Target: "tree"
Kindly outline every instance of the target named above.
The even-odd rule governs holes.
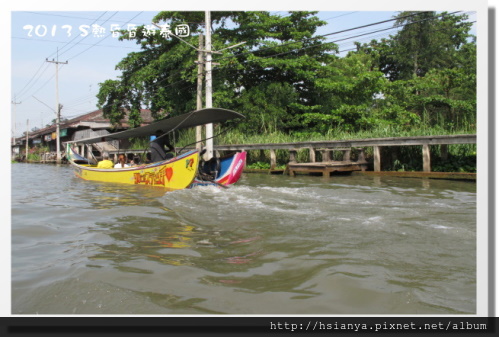
[[[246,41],[245,50],[237,53],[233,57],[226,59],[229,63],[223,63],[215,78],[229,79],[225,82],[232,87],[234,108],[247,114],[257,114],[256,118],[261,121],[267,120],[280,121],[271,124],[269,129],[287,132],[296,129],[303,129],[308,127],[302,117],[303,113],[316,107],[320,98],[314,88],[318,73],[325,64],[335,58],[329,53],[337,50],[334,44],[323,43],[323,39],[314,37],[315,30],[324,23],[314,16],[315,12],[291,12],[288,16],[282,17],[271,15],[266,12],[242,12],[232,20],[237,24],[233,30],[225,29],[220,32],[221,38],[228,41],[230,36],[235,36]],[[256,107],[260,107],[261,111],[256,111]]]
[[[310,132],[324,133],[334,129],[356,131],[388,126],[406,128],[436,126],[451,130],[475,124],[476,108],[476,42],[468,35],[472,23],[466,22],[467,16],[432,12],[402,12],[397,15],[395,26],[401,28],[394,36],[362,45],[357,42],[357,50],[342,58],[336,56],[337,46],[315,35],[317,28],[326,23],[315,17],[316,12],[290,12],[285,17],[263,12],[212,12],[212,36],[213,50],[222,50],[221,54],[213,53],[213,105],[235,110],[244,113],[247,120],[237,125],[242,131],[254,133],[275,132],[297,133]],[[172,30],[179,24],[188,23],[192,34],[182,40],[148,33],[146,27],[139,27],[135,35],[123,30],[121,39],[132,40],[141,46],[141,51],[128,54],[116,67],[123,72],[119,78],[101,83],[98,98],[105,117],[117,124],[127,113],[131,126],[140,125],[140,108],[150,108],[155,119],[196,109],[197,51],[191,46],[198,46],[199,34],[203,33],[204,12],[161,12],[154,18],[155,22],[169,23]],[[225,48],[244,42],[234,48]]]
[[[350,53],[344,58],[339,58],[330,63],[323,69],[324,73],[316,80],[316,88],[325,99],[321,111],[305,114],[305,119],[315,124],[316,131],[325,132],[332,128],[339,128],[348,131],[356,131],[372,127],[378,123],[377,119],[375,101],[383,90],[386,80],[382,72],[373,67],[373,60],[369,55],[358,53]]]
[[[214,68],[213,91],[213,104],[252,114],[260,103],[251,100],[265,93],[286,92],[286,100],[275,99],[286,105],[275,109],[263,110],[265,114],[276,114],[265,119],[278,121],[279,128],[289,128],[297,125],[299,118],[295,115],[300,112],[291,105],[312,106],[317,98],[313,90],[317,69],[333,57],[328,53],[335,50],[335,45],[323,43],[321,38],[313,38],[316,28],[326,23],[316,17],[314,12],[292,12],[283,18],[266,12],[213,12],[211,16],[214,24],[212,33],[213,49],[218,50],[245,41],[245,45],[224,51],[222,55],[215,54],[214,59],[219,65]],[[100,84],[98,99],[105,116],[115,123],[122,119],[127,111],[131,112],[129,118],[131,125],[135,126],[140,123],[139,109],[144,106],[151,109],[155,118],[160,118],[168,114],[174,115],[195,109],[197,67],[194,62],[197,58],[197,52],[187,44],[175,38],[166,39],[158,35],[149,35],[140,26],[135,36],[123,30],[121,39],[135,40],[143,49],[139,52],[131,53],[116,66],[122,73],[118,80],[108,80]],[[184,40],[194,46],[198,46],[198,34],[202,33],[203,12],[161,12],[154,18],[155,22],[168,21],[172,29],[178,24],[189,22],[192,34]]]
[[[387,50],[385,45],[385,58],[382,66],[391,80],[406,79],[423,76],[431,69],[452,67],[457,51],[465,44],[470,36],[469,31],[472,24],[466,21],[468,15],[451,15],[445,12],[439,14],[435,12],[412,12],[400,12],[396,17],[395,26],[401,28],[399,32],[390,39]]]
[[[458,128],[467,128],[471,125],[475,125],[476,109],[476,44],[469,34],[471,23],[465,21],[467,15],[451,15],[447,13],[425,12],[401,12],[397,17],[396,26],[401,27],[400,31],[389,39],[378,41],[372,41],[368,44],[358,45],[357,53],[368,55],[391,82],[383,88],[383,100],[377,100],[380,116],[391,123],[411,127],[415,125],[436,126],[451,130]]]
[[[49,125],[47,123],[45,127],[48,127],[55,126],[57,122],[57,119],[53,118]],[[62,123],[68,121],[68,118],[64,117],[61,117],[60,119],[60,123]]]

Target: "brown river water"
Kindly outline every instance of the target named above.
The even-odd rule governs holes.
[[[166,193],[162,189],[84,181],[74,177],[70,166],[12,164],[11,242],[12,246],[12,314],[115,315],[354,315],[452,315],[473,314],[477,312],[476,248],[476,183],[470,182],[385,177],[335,176],[328,178],[301,176],[294,177],[245,173],[240,182],[229,189],[203,187]]]

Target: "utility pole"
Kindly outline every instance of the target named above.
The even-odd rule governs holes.
[[[198,58],[197,65],[198,63],[197,82],[197,110],[202,109],[203,105],[202,99],[203,81],[204,62],[203,61],[203,36],[201,33],[199,36],[199,45]],[[202,126],[196,126],[196,147],[200,152],[202,147],[201,141],[202,137]]]
[[[64,62],[54,61],[56,60],[49,61],[47,58],[46,61],[50,63],[54,63],[56,66],[56,82],[55,80],[56,86],[56,157],[57,163],[61,163],[60,144],[60,111],[62,106],[59,103],[58,77],[58,72],[59,64],[68,64],[68,61]]]
[[[26,139],[26,147],[25,145],[26,153],[26,162],[28,162],[28,155],[29,151],[28,153],[29,148],[28,150],[29,134],[29,118],[27,121]]]
[[[210,11],[205,11],[205,21],[206,39],[205,43],[206,63],[206,84],[205,91],[206,89],[205,108],[212,108],[212,54],[211,47],[212,49],[211,34],[211,15]],[[204,158],[206,161],[211,159],[213,156],[213,124],[211,123],[205,125],[206,135],[206,152]]]
[[[213,64],[217,65],[219,63],[212,63],[212,53],[221,54],[221,50],[230,49],[245,43],[247,42],[242,42],[232,46],[225,48],[218,51],[212,51],[211,32],[211,15],[210,11],[205,11],[205,36],[206,34],[205,47],[206,59],[205,63],[206,71],[205,104],[205,108],[212,108],[212,66]],[[205,125],[206,133],[206,152],[204,155],[204,160],[210,160],[213,156],[213,124],[210,123]]]
[[[211,15],[210,11],[205,11],[205,33],[206,37],[204,51],[202,48],[202,36],[200,36],[199,49],[175,35],[170,34],[198,51],[198,78],[197,89],[198,93],[197,100],[197,109],[202,108],[202,101],[200,91],[202,91],[202,79],[200,82],[200,70],[202,74],[202,56],[204,52],[206,56],[205,64],[206,74],[205,83],[206,81],[205,106],[207,108],[212,108],[212,66],[213,64],[217,65],[219,63],[212,63],[212,53],[222,54],[220,51],[212,51],[211,34]],[[205,125],[206,132],[205,136],[206,140],[206,152],[204,155],[204,160],[210,160],[213,156],[213,123]],[[242,42],[234,45],[220,50],[230,49],[245,43],[247,42]],[[196,137],[200,136],[196,140],[198,143],[201,138],[200,132],[196,128]],[[160,28],[162,27],[154,23],[152,24]]]
[[[16,141],[15,143],[16,134],[15,136],[16,128],[15,121],[16,111],[16,107],[17,105],[23,103],[21,102],[16,102],[14,97],[14,101],[11,102],[14,106],[13,122],[13,134],[12,145],[15,145]]]

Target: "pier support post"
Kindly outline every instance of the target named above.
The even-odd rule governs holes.
[[[275,169],[276,165],[276,154],[275,150],[271,149],[270,150],[270,169],[273,170]]]
[[[365,152],[364,148],[358,148],[359,152],[357,161],[360,162],[364,162],[365,160]]]
[[[296,163],[297,161],[297,149],[290,149],[289,152],[290,159],[289,160],[290,163]]]
[[[430,153],[429,144],[423,144],[423,171],[426,172],[431,172]]]
[[[309,158],[310,162],[315,163],[313,162],[317,162],[316,161],[315,149],[311,147],[309,149]]]
[[[260,149],[259,152],[259,160],[263,162],[264,160],[265,162],[265,154],[263,149]]]
[[[351,161],[351,149],[346,149],[343,154],[343,161],[347,161],[347,162]]]
[[[447,144],[444,144],[440,145],[440,152],[442,160],[447,160],[448,158],[448,146]]]
[[[92,149],[92,145],[87,144],[85,145],[86,149],[86,156],[85,158],[89,160],[89,163],[92,159],[92,154],[93,156]]]
[[[381,170],[381,161],[380,152],[380,148],[379,146],[375,146],[373,147],[374,161],[374,171],[376,172],[380,172]]]
[[[331,150],[329,149],[323,149],[321,150],[322,158],[322,162],[330,162],[331,160]]]

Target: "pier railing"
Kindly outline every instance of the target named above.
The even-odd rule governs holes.
[[[447,155],[447,146],[458,144],[476,144],[476,134],[466,134],[462,135],[424,136],[398,137],[361,139],[349,140],[323,141],[308,141],[304,142],[255,144],[233,145],[217,145],[213,148],[218,151],[233,151],[242,150],[246,151],[255,150],[270,150],[271,169],[275,168],[276,164],[276,150],[290,150],[290,158],[292,158],[298,149],[310,149],[310,161],[315,163],[315,151],[318,150],[322,151],[327,150],[342,150],[352,148],[361,148],[372,147],[374,156],[373,167],[374,171],[381,171],[381,161],[380,148],[392,146],[422,146],[423,168],[423,172],[431,172],[430,149],[431,145],[441,145],[441,154],[444,159]]]

